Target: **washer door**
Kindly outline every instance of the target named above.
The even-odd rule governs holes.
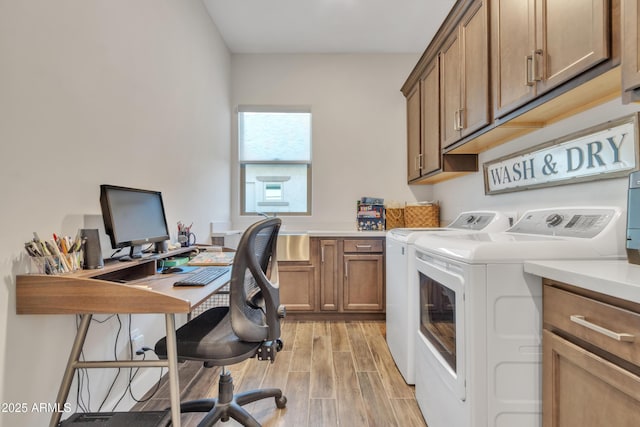
[[[426,339],[421,341],[427,344],[432,361],[431,366],[460,400],[466,400],[465,350],[464,345],[465,339],[465,319],[464,278],[460,267],[417,251],[416,256],[416,262],[419,284],[420,333]]]

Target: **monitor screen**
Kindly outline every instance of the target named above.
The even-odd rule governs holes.
[[[138,189],[108,185],[101,185],[100,199],[105,229],[110,238],[112,247],[117,248],[131,247],[130,258],[140,258],[143,244],[160,242],[169,239],[169,234],[161,192],[155,191]]]

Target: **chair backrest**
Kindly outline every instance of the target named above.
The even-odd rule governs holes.
[[[258,342],[280,338],[279,291],[276,246],[281,222],[280,218],[269,218],[253,224],[244,232],[238,245],[233,264],[230,286],[229,303],[231,318],[231,324],[235,334],[245,341]]]

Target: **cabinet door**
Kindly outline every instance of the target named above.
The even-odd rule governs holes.
[[[461,99],[461,105],[458,118],[462,137],[468,135],[485,126],[489,123],[489,88],[488,65],[489,60],[487,18],[487,9],[484,1],[476,1],[472,8],[465,16],[460,26],[460,34],[462,50],[461,79],[462,84]]]
[[[419,82],[406,98],[407,106],[407,175],[409,181],[421,177],[420,165],[421,145],[421,133],[420,118],[421,114],[420,107],[420,85]]]
[[[640,377],[546,330],[543,333],[543,427],[599,427],[603,426],[634,427],[638,425],[638,415],[640,408]]]
[[[421,81],[422,127],[422,144],[421,148],[422,158],[422,167],[421,174],[424,175],[439,170],[441,166],[440,125],[440,87],[439,64],[439,59],[437,56],[427,69],[426,73]]]
[[[609,54],[608,0],[537,0],[536,62],[542,72],[541,80],[538,84],[538,95],[553,88],[608,58]]]
[[[459,32],[455,30],[442,49],[440,57],[440,71],[441,93],[440,92],[441,133],[442,147],[445,148],[459,140],[460,136],[460,126],[461,86],[461,48]]]
[[[338,245],[338,240],[330,239],[332,240],[320,240],[320,310],[325,311],[334,311],[338,310],[338,282],[339,278]]]
[[[638,0],[623,0],[622,7],[622,37],[623,41],[622,58],[622,85],[623,91],[630,91],[640,87],[640,43],[639,41],[640,7],[638,7]]]
[[[383,311],[384,307],[384,302],[383,298],[384,290],[384,270],[383,272],[384,258],[382,254],[372,254],[368,255],[358,254],[344,254],[344,261],[343,294],[343,311]]]
[[[531,100],[536,95],[535,84],[530,74],[532,63],[532,54],[535,44],[535,5],[534,0],[517,1],[509,0],[492,0],[491,7],[492,70],[493,96],[493,107],[494,117],[498,118]]]
[[[290,265],[280,262],[278,267],[279,277],[280,300],[285,306],[288,311],[316,311],[316,302],[314,280],[314,267],[310,265]]]

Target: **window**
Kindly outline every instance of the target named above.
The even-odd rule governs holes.
[[[309,108],[255,107],[238,107],[238,137],[240,172],[241,215],[249,215],[259,213],[299,215],[311,215],[311,113]]]

